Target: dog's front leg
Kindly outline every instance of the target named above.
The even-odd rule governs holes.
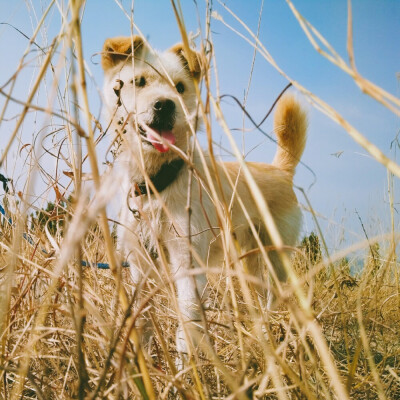
[[[118,241],[118,250],[125,260],[129,263],[131,275],[134,286],[134,290],[147,279],[150,271],[155,267],[151,256],[151,251],[147,248],[146,243],[143,239],[143,231],[149,228],[142,220],[138,211],[142,206],[140,198],[129,196],[126,199],[121,208],[120,218],[120,222],[117,233]],[[124,188],[123,192],[130,194],[130,187],[129,182],[124,185],[129,189]]]
[[[155,268],[154,261],[145,245],[142,242],[139,234],[140,230],[140,224],[130,215],[132,214],[127,212],[122,214],[124,224],[119,226],[118,233],[118,249],[124,261],[129,263],[130,272],[132,283],[132,296],[134,296],[134,313],[146,306],[143,302],[145,296],[141,296],[142,290],[151,271]],[[138,322],[141,333],[141,340],[143,345],[148,349],[153,332],[151,323],[147,315],[140,314],[140,318],[138,318]]]
[[[175,239],[169,243],[168,250],[170,257],[170,265],[176,287],[178,304],[180,314],[179,323],[176,334],[176,343],[178,355],[177,364],[178,369],[182,369],[184,361],[187,357],[189,353],[189,346],[192,348],[198,344],[200,333],[199,327],[201,319],[201,297],[204,291],[206,284],[206,278],[204,274],[192,275],[193,268],[197,269],[199,267],[196,262],[189,253],[187,241],[182,239]]]

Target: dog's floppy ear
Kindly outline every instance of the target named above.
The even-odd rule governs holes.
[[[137,35],[132,36],[134,37],[118,37],[106,39],[106,40],[103,46],[102,59],[102,66],[104,71],[106,71],[122,61],[125,61],[128,57],[132,55],[132,43],[134,47],[134,53],[137,54],[142,51],[144,47],[144,43],[142,38]]]
[[[181,42],[172,47],[169,51],[174,53],[178,55],[181,59],[184,65],[190,72],[195,79],[200,79],[201,74],[202,70],[202,61],[200,53],[197,52],[189,48],[189,55],[185,50],[184,46]]]

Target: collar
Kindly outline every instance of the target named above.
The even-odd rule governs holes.
[[[153,184],[155,188],[159,193],[166,189],[169,185],[173,183],[184,164],[184,159],[178,158],[169,163],[164,163],[158,172],[154,175],[150,176],[150,179]],[[135,196],[144,195],[148,194],[145,181],[140,183],[134,183],[134,192]],[[153,193],[150,187],[150,194],[154,194]]]

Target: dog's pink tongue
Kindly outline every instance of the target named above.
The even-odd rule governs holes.
[[[176,139],[171,130],[159,130],[153,129],[161,138],[165,140],[166,143],[161,143],[159,139],[154,136],[151,132],[148,132],[147,135],[148,140],[152,143],[153,147],[162,153],[166,152],[170,149],[169,148],[168,144],[174,145],[176,141]]]

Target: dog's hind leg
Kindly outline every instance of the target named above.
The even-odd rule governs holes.
[[[244,267],[251,275],[251,276],[256,278],[256,281],[249,285],[254,289],[260,303],[265,307],[267,300],[268,296],[268,292],[265,280],[265,267],[263,259],[256,240],[253,235],[250,229],[248,231],[237,236],[241,239],[242,262]]]
[[[268,310],[273,310],[276,297],[275,298],[274,291],[275,291],[272,277],[261,250],[257,242],[250,229],[248,235],[242,237],[243,241],[241,245],[244,256],[245,254],[244,261],[248,270],[257,280],[253,286],[257,294],[259,302],[262,308]],[[285,282],[287,278],[285,270],[281,261],[281,258],[277,251],[267,251],[267,255],[270,264],[273,269],[273,273],[280,282]],[[271,243],[264,229],[258,228],[259,238],[264,248],[269,247]],[[256,221],[254,226],[258,227],[261,226],[261,223]]]

